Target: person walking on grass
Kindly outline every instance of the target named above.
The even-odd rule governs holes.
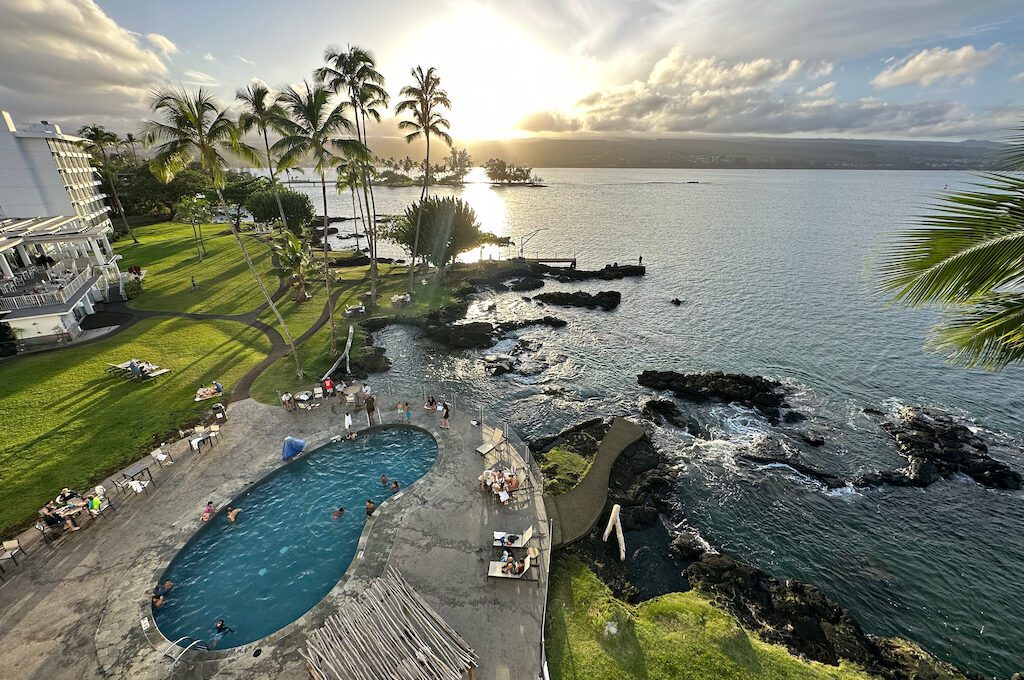
[[[442,402],[442,411],[440,429],[450,429],[449,422],[450,412],[450,408],[447,402]]]
[[[198,286],[194,275],[192,275],[191,278],[191,287],[193,291],[197,291],[198,290]]]

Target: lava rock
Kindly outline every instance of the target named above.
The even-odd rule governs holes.
[[[507,286],[509,290],[518,292],[527,291],[538,289],[544,286],[544,280],[538,277],[523,277],[513,281]]]
[[[789,424],[793,424],[799,422],[801,422],[807,419],[806,415],[798,411],[792,410],[788,410],[782,417],[782,421]]]
[[[1007,465],[990,457],[985,441],[969,427],[949,414],[933,409],[908,407],[901,412],[899,422],[884,422],[881,426],[894,440],[900,452],[908,458],[908,466],[902,470],[867,473],[853,482],[856,487],[869,487],[883,485],[925,487],[939,480],[958,473],[967,475],[985,487],[1006,490],[1018,490],[1022,488],[1022,476]]]
[[[781,383],[761,376],[753,376],[742,374],[727,374],[719,371],[685,374],[672,371],[644,370],[637,378],[639,384],[652,389],[670,391],[679,397],[699,402],[715,399],[739,403],[755,407],[776,421],[778,412],[772,410],[786,405],[781,389]]]
[[[534,296],[534,300],[554,305],[579,307],[591,309],[598,308],[609,311],[617,307],[621,301],[621,293],[617,291],[603,291],[593,294],[580,291],[570,293],[564,292],[554,292],[544,293]]]
[[[683,562],[690,562],[700,559],[706,552],[705,548],[698,535],[690,531],[683,531],[674,538],[669,547],[670,554],[677,559]]]
[[[818,447],[824,445],[825,439],[822,434],[814,430],[808,430],[800,432],[799,436],[804,442],[813,447]]]
[[[551,267],[543,265],[535,265],[534,271],[546,273],[560,281],[565,282],[597,279],[602,280],[618,280],[623,278],[644,276],[646,272],[646,267],[635,265],[617,265],[609,264],[599,270],[587,270],[568,268]]]
[[[620,510],[620,516],[624,531],[632,531],[647,528],[652,526],[657,522],[658,514],[658,510],[650,506],[643,505],[637,506],[625,507]]]

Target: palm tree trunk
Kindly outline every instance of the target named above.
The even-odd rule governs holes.
[[[362,218],[361,201],[360,204],[360,210],[357,214],[356,207],[356,192],[354,186],[349,186],[352,204],[354,228],[355,232],[356,250],[359,251],[359,237],[358,230],[359,222]]]
[[[264,126],[263,131],[268,167],[271,177],[272,186],[284,229],[288,229],[287,221],[280,196],[276,179],[276,172],[273,170],[271,153],[269,145],[269,141],[266,128]]]
[[[422,215],[424,210],[424,204],[427,196],[429,180],[430,137],[429,132],[425,132],[426,149],[424,175],[423,187],[421,193],[420,208],[417,212],[417,219],[412,256],[412,260],[410,268],[408,286],[408,291],[411,296],[413,288],[420,233]]]
[[[325,287],[327,299],[327,305],[330,329],[330,352],[332,356],[337,352],[337,341],[336,326],[334,318],[330,281],[331,278],[328,254],[328,238],[329,218],[327,212],[327,196],[325,175],[321,172],[321,177],[323,204],[324,213],[323,218],[323,234],[322,238],[324,261],[324,269]]]
[[[372,185],[369,173],[363,165],[363,192],[368,216],[367,223],[368,229],[363,229],[366,234],[370,251],[371,305],[376,305],[378,284],[377,241],[376,215],[375,204],[373,200]],[[357,138],[365,147],[367,146],[366,123],[366,112],[361,106],[354,106]],[[353,103],[357,103],[357,99],[353,97]]]
[[[125,216],[123,207],[120,201],[118,193],[116,188],[115,179],[110,172],[105,148],[101,147],[102,158],[108,181],[110,185],[115,205],[115,209],[119,214],[126,229],[130,235],[134,243],[139,243]]]
[[[193,220],[191,223],[193,228],[194,240],[194,244],[197,250],[197,256],[200,262],[202,262],[203,254],[200,248],[196,222]]]
[[[290,348],[295,361],[297,378],[302,379],[303,372],[295,344],[284,319],[273,300],[248,253],[242,238],[233,222],[229,220],[228,224],[239,246],[245,261],[259,288],[263,294],[268,305],[280,325],[283,334]],[[226,201],[219,187],[216,191],[225,214],[228,209]]]

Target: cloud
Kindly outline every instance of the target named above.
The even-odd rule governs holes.
[[[203,56],[203,59],[207,61],[215,61],[216,57],[210,52],[206,52]]]
[[[214,76],[195,70],[186,70],[184,73],[185,79],[182,80],[183,84],[205,87],[214,87],[219,85],[219,81]]]
[[[153,47],[161,52],[165,58],[170,56],[179,52],[178,48],[169,38],[157,33],[150,33],[145,36],[146,39]]]
[[[1011,77],[1011,81],[1016,82],[1024,82],[1024,71],[1021,72]]]
[[[0,101],[18,119],[59,121],[71,128],[88,122],[97,122],[123,129],[133,127],[146,114],[149,91],[167,81],[167,68],[161,57],[163,53],[116,23],[91,0],[52,0],[42,3],[31,0],[5,0],[3,12],[3,37],[0,44]]]
[[[951,101],[892,103],[868,97],[852,101],[836,101],[834,80],[815,86],[813,77],[830,71],[820,63],[799,60],[759,58],[736,61],[691,56],[680,49],[672,49],[664,58],[657,60],[648,77],[595,92],[578,101],[575,114],[540,112],[521,121],[521,128],[533,132],[634,132],[654,134],[693,132],[724,134],[840,134],[935,137],[976,135],[995,132],[1014,120],[1011,110],[977,115],[962,103]]]
[[[236,54],[235,57],[241,61],[246,64],[251,64],[249,65],[255,64],[255,61],[246,58],[240,55]]]
[[[955,50],[938,47],[921,50],[883,69],[870,83],[878,88],[887,88],[910,85],[929,86],[941,80],[962,76],[969,78],[973,74],[993,61],[1004,48],[999,42],[986,50],[977,50],[973,45],[967,45]]]

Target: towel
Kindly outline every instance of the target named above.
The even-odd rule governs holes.
[[[129,482],[129,486],[137,493],[141,493],[144,489],[145,483],[137,480],[133,480]]]
[[[346,414],[345,417],[345,425],[346,429],[351,429],[352,423],[353,423],[351,414]]]

